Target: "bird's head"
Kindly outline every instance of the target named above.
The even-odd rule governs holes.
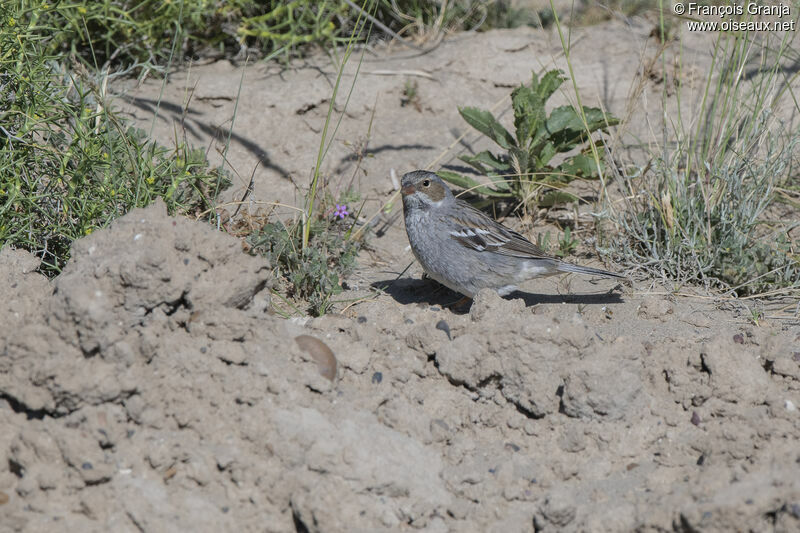
[[[439,176],[432,172],[420,170],[407,173],[402,177],[401,184],[401,191],[403,199],[403,204],[405,209],[438,207],[454,201],[454,196],[448,187]]]

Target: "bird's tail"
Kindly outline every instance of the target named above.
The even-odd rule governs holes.
[[[599,269],[581,266],[564,262],[560,262],[557,269],[562,272],[567,272],[599,276],[612,278],[627,279],[627,277],[623,275]]]

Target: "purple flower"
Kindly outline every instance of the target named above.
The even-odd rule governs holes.
[[[345,205],[336,204],[336,208],[334,213],[333,216],[342,219],[343,219],[350,214],[349,213],[347,209],[347,206]]]

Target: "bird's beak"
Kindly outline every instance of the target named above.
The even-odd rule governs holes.
[[[415,193],[416,191],[415,187],[412,185],[407,185],[401,189],[401,192],[403,196],[407,196]]]

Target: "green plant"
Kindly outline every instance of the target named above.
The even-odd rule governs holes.
[[[757,327],[760,325],[760,321],[764,318],[764,314],[763,310],[755,306],[752,307],[744,306],[748,313],[750,322]]]
[[[155,68],[170,57],[183,58],[214,50],[230,56],[252,48],[260,49],[267,55],[283,49],[287,54],[308,45],[323,45],[330,48],[345,40],[353,20],[360,16],[359,12],[343,0],[264,0],[233,0],[222,2],[211,0],[77,0],[71,2],[49,2],[42,0],[10,0],[18,13],[17,21],[32,32],[43,36],[43,50],[49,54],[70,53],[80,58],[88,65],[99,66],[109,62],[124,65],[131,64]],[[366,0],[373,5],[375,0]]]
[[[220,169],[210,169],[203,150],[193,150],[184,143],[169,149],[148,140],[142,132],[132,129],[110,108],[110,100],[104,92],[105,80],[95,80],[83,69],[67,70],[60,59],[43,51],[45,38],[21,23],[22,15],[11,3],[0,6],[0,82],[0,246],[10,245],[29,250],[42,258],[41,270],[49,275],[56,275],[67,261],[71,243],[134,208],[146,205],[158,196],[164,199],[170,211],[196,214],[211,209],[220,191],[231,182]]]
[[[309,244],[303,249],[301,225],[294,222],[287,224],[271,222],[249,236],[247,240],[252,247],[252,252],[264,255],[269,261],[276,278],[283,281],[283,287],[288,296],[305,300],[312,315],[319,316],[327,313],[332,304],[331,297],[342,292],[341,281],[352,273],[361,242],[349,238],[349,231],[343,223],[346,211],[344,204],[337,204],[336,209],[328,219],[317,219],[311,226]]]
[[[347,44],[337,73],[337,77],[333,86],[325,121],[322,130],[318,152],[309,189],[305,197],[305,203],[303,211],[302,228],[302,249],[308,248],[310,240],[311,230],[314,220],[314,210],[316,203],[316,197],[320,181],[321,166],[325,156],[332,143],[339,125],[344,115],[343,111],[329,137],[329,127],[334,114],[334,109],[345,65],[348,61],[354,48],[354,44],[365,34],[370,35],[372,24],[367,28],[367,20],[371,20],[370,12],[360,11]],[[346,108],[361,66],[360,60],[345,104]],[[373,8],[377,4],[372,3]],[[363,61],[363,51],[361,57]]]
[[[580,243],[579,239],[572,236],[570,227],[567,226],[558,241],[558,249],[553,254],[562,258],[572,254],[576,250],[579,243]],[[541,249],[547,253],[550,253],[550,247],[552,236],[550,231],[537,234],[536,239],[536,245]]]
[[[71,54],[96,67],[107,63],[156,68],[168,58],[190,57],[211,52],[228,56],[241,55],[246,51],[261,50],[266,56],[281,50],[287,55],[301,53],[311,46],[321,46],[329,50],[349,40],[348,35],[365,13],[370,13],[372,20],[380,24],[383,32],[394,37],[410,25],[422,32],[432,27],[437,33],[444,28],[471,29],[492,24],[519,23],[521,10],[508,12],[507,2],[489,3],[478,0],[462,0],[442,3],[431,0],[253,0],[76,0],[71,2],[36,0],[10,0],[5,3],[14,7],[16,22],[43,37],[42,50],[48,54]]]
[[[330,46],[346,40],[340,37],[342,31],[348,29],[336,24],[337,21],[346,21],[351,7],[344,1],[291,0],[287,2],[268,2],[263,12],[250,16],[243,17],[236,32],[242,40],[247,38],[254,39],[274,49],[280,46],[291,48],[306,44],[328,42]]]
[[[800,258],[797,254],[797,243],[787,238],[799,221],[770,219],[770,207],[775,199],[774,190],[791,178],[800,145],[800,132],[785,125],[776,112],[788,103],[798,109],[795,98],[784,83],[783,64],[786,56],[796,57],[793,32],[788,32],[776,43],[774,37],[765,39],[757,46],[748,33],[720,35],[713,51],[713,67],[707,77],[700,107],[686,124],[680,113],[665,126],[661,153],[655,154],[652,164],[638,175],[617,175],[624,201],[622,210],[610,202],[605,211],[621,230],[610,241],[610,252],[619,260],[653,275],[683,283],[692,282],[728,291],[735,295],[775,294],[800,290]],[[675,96],[682,99],[682,87],[678,84]]]
[[[542,251],[548,252],[550,247],[551,234],[549,230],[545,233],[541,233],[537,234],[536,239],[536,244]]]
[[[617,124],[619,120],[596,108],[583,107],[582,113],[573,106],[556,107],[548,116],[545,108],[546,102],[566,79],[559,70],[550,70],[541,79],[533,72],[531,86],[519,86],[511,93],[515,130],[514,136],[504,128],[490,112],[470,107],[460,108],[459,112],[468,124],[491,139],[507,152],[498,156],[487,150],[461,159],[491,180],[491,185],[483,185],[472,178],[448,171],[439,171],[440,176],[451,183],[474,190],[491,198],[511,198],[527,206],[549,207],[559,203],[575,202],[578,198],[562,189],[575,178],[596,179],[600,171],[594,157],[588,153],[585,145],[599,142],[590,140],[591,134]],[[553,159],[560,154],[565,154],[580,148],[580,153],[565,156],[559,164]]]
[[[201,37],[198,30],[202,27],[218,28],[225,16],[222,11],[231,8],[215,7],[208,1],[112,0],[77,0],[73,2],[50,2],[43,0],[12,0],[8,3],[15,7],[20,25],[26,27],[28,32],[41,36],[41,48],[44,54],[53,55],[69,54],[82,59],[87,65],[100,66],[107,62],[115,61],[119,64],[144,63],[152,66],[172,55],[174,43],[181,43],[185,48],[177,52],[188,51]]]
[[[343,71],[357,41],[368,31],[367,22],[371,16],[367,11],[360,11],[340,63],[322,131],[315,165],[309,188],[305,196],[302,208],[295,208],[301,215],[286,223],[269,222],[248,238],[253,252],[265,255],[269,260],[277,277],[284,281],[284,289],[287,296],[308,301],[308,310],[315,315],[325,314],[333,303],[331,297],[342,292],[341,281],[353,271],[357,254],[363,241],[353,237],[353,224],[345,224],[345,220],[352,214],[356,220],[361,212],[351,213],[349,205],[354,205],[360,201],[360,195],[348,187],[339,197],[332,195],[325,180],[321,175],[321,165],[333,141],[357,77],[358,69],[338,120],[331,129]]]
[[[701,192],[696,177],[674,168],[675,162],[656,161],[653,176],[646,181],[648,192],[638,192],[628,212],[618,213],[618,220],[624,230],[613,242],[613,247],[620,260],[681,282],[699,282],[709,287],[729,289],[740,295],[752,294],[781,287],[800,287],[800,262],[786,236],[791,228],[779,225],[771,232],[762,217],[773,200],[773,184],[776,176],[784,175],[797,142],[782,147],[770,134],[758,143],[763,143],[768,152],[762,157],[746,157],[734,152],[716,166],[714,175],[708,176],[708,193]]]
[[[416,81],[407,80],[404,85],[403,94],[401,98],[401,106],[404,107],[411,104],[418,112],[422,111],[418,89],[418,85]]]
[[[572,254],[576,250],[579,243],[580,243],[579,239],[572,236],[570,227],[566,226],[562,235],[562,236],[559,240],[559,249],[556,253],[556,255],[562,258]]]

